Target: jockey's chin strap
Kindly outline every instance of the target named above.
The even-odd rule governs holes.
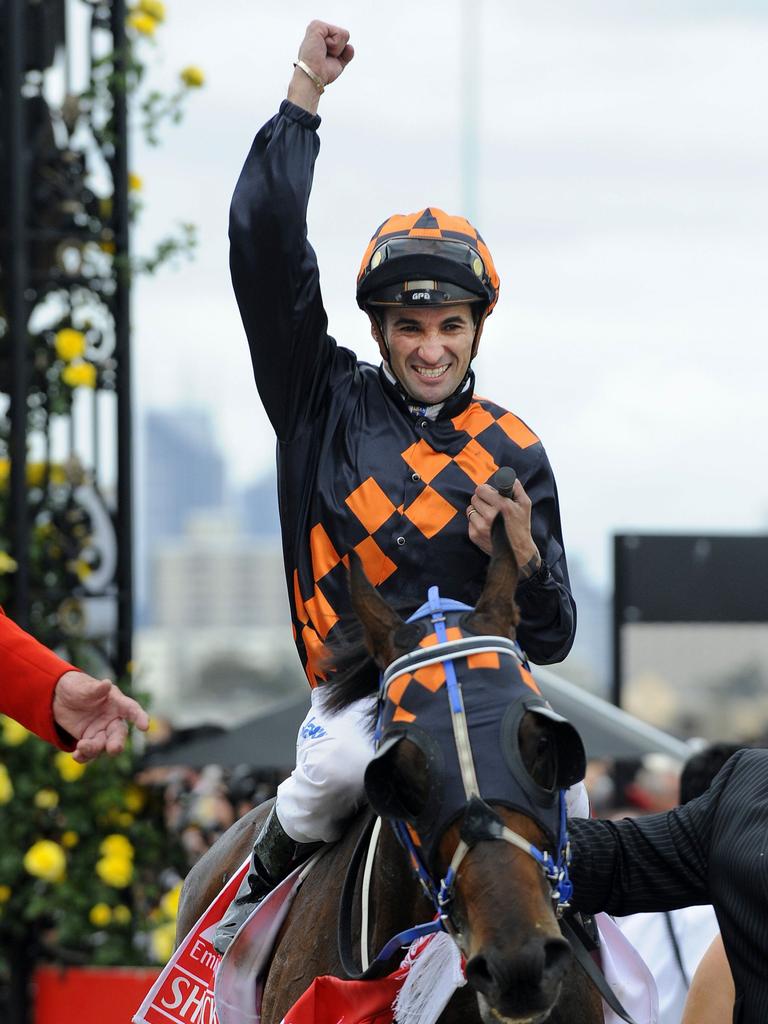
[[[454,737],[467,804],[463,814],[459,841],[446,874],[438,884],[433,878],[405,822],[397,819],[391,821],[395,834],[408,853],[414,870],[428,899],[434,906],[437,915],[433,920],[412,927],[394,936],[362,972],[358,972],[351,958],[351,945],[339,931],[339,950],[344,969],[350,977],[362,979],[377,976],[383,966],[398,950],[425,935],[443,930],[457,939],[458,931],[452,919],[456,877],[462,862],[473,846],[482,841],[504,841],[523,851],[538,863],[550,885],[556,914],[559,918],[569,904],[573,889],[568,874],[570,850],[567,834],[564,791],[559,792],[560,822],[556,857],[542,850],[508,827],[480,795],[462,694],[453,663],[455,659],[492,650],[523,662],[518,646],[510,640],[498,637],[474,637],[453,641],[447,639],[445,610],[471,610],[467,606],[441,599],[437,586],[428,590],[428,602],[408,620],[429,616],[437,638],[437,644],[408,653],[391,664],[382,677],[382,697],[391,681],[407,672],[439,662],[444,666]],[[364,851],[366,830],[350,863],[346,879],[354,878]],[[352,899],[346,900],[348,886],[345,882],[340,920],[349,919]],[[376,743],[381,739],[381,707],[376,729]]]

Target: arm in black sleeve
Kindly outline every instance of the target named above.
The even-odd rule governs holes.
[[[702,796],[668,812],[639,818],[616,821],[573,819],[569,822],[572,858],[570,872],[574,888],[574,909],[592,913],[603,911],[617,915],[670,910],[712,902],[708,880],[713,824],[721,799],[742,754],[736,754],[727,764]]]
[[[518,640],[529,658],[537,664],[552,664],[563,660],[572,646],[576,628],[576,606],[571,592],[563,540],[556,484],[544,448],[533,472],[524,482],[525,489],[532,503],[531,530],[533,540],[549,569],[549,577],[543,580],[539,573],[519,584],[516,593],[521,618],[517,631]]]
[[[325,396],[336,343],[328,336],[315,255],[307,239],[306,214],[319,142],[316,131],[320,118],[285,100],[278,114],[261,129],[255,139],[235,189],[230,212],[230,264],[234,288],[250,348],[255,378],[262,401],[279,439],[287,442],[317,415]]]

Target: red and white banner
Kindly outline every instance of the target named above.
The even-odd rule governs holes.
[[[135,1024],[220,1024],[214,1004],[214,979],[222,958],[213,948],[212,939],[216,926],[234,897],[248,869],[250,857],[229,881],[179,946],[132,1019]]]

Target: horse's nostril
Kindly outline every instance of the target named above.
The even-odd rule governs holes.
[[[500,999],[507,1002],[512,1001],[517,1008],[530,1008],[531,1002],[538,1004],[560,983],[570,961],[571,951],[569,944],[562,938],[546,939],[539,937],[516,951],[514,955],[503,955],[492,947],[470,959],[466,966],[466,978],[471,987],[485,996],[493,1003]]]
[[[468,983],[476,990],[485,994],[489,992],[494,983],[494,979],[485,956],[481,955],[476,955],[467,962],[465,972]]]
[[[560,974],[564,973],[569,963],[571,955],[571,950],[569,944],[563,939],[551,939],[545,943],[544,955],[545,959],[544,964],[544,971],[545,975]]]

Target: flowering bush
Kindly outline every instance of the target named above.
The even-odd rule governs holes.
[[[204,83],[203,73],[193,65],[182,70],[171,97],[147,89],[147,55],[166,12],[162,0],[135,0],[127,15],[127,45],[111,53],[110,5],[89,4],[94,16],[88,47],[71,46],[73,60],[88,60],[86,89],[61,98],[54,112],[43,85],[27,113],[40,117],[40,126],[27,134],[38,141],[30,166],[30,212],[34,215],[31,278],[35,286],[27,316],[27,505],[29,517],[29,623],[33,634],[87,671],[101,674],[110,653],[100,634],[85,630],[88,587],[113,552],[110,504],[87,459],[73,412],[99,408],[99,395],[116,389],[118,370],[112,297],[120,274],[154,270],[173,256],[192,251],[195,230],[189,225],[158,243],[153,254],[137,259],[123,249],[107,170],[118,139],[115,97],[123,93],[147,140],[156,142],[161,121],[179,121],[186,96]],[[17,953],[31,963],[42,945],[45,955],[64,962],[127,964],[161,960],[172,922],[162,901],[186,867],[181,849],[166,835],[159,792],[143,792],[133,782],[134,761],[130,752],[83,767],[39,740],[10,719],[0,719],[0,983]],[[10,551],[8,416],[0,417],[0,605],[8,603],[21,554]],[[11,389],[8,316],[0,287],[0,406]],[[133,220],[141,212],[141,178],[132,172],[129,183],[128,207]],[[69,456],[63,458],[56,437],[70,436]],[[112,580],[92,588],[95,594],[108,592]]]
[[[139,788],[132,780],[132,757],[130,753],[80,766],[69,754],[55,751],[12,720],[0,716],[0,891],[0,949],[26,940],[34,930],[49,957],[66,962],[79,961],[100,964],[163,963],[171,951],[180,884],[175,884],[187,868],[182,849],[167,833],[163,821],[161,792]]]

